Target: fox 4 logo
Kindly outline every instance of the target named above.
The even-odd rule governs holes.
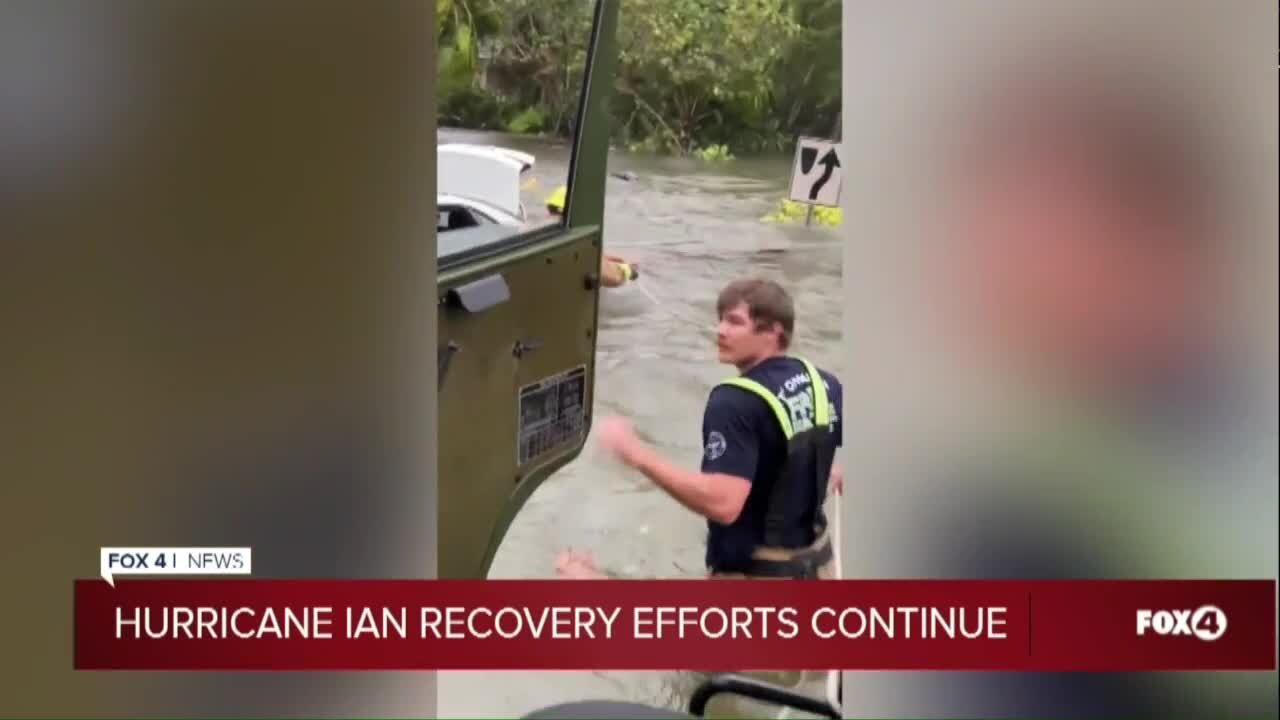
[[[1157,610],[1141,609],[1137,611],[1137,636],[1144,636],[1151,632],[1163,636],[1193,636],[1205,642],[1217,641],[1227,630],[1227,618],[1225,613],[1216,606],[1206,605],[1193,610]]]

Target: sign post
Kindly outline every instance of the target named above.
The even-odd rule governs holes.
[[[839,143],[831,140],[803,137],[798,140],[790,187],[789,200],[809,205],[806,224],[810,225],[815,206],[838,207],[842,181],[842,167]]]

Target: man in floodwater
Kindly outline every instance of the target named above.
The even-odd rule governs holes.
[[[637,279],[639,275],[639,266],[620,257],[605,253],[602,258],[600,275],[602,286],[610,288],[615,288]],[[562,186],[546,198],[546,206],[549,213],[556,217],[563,217],[566,197],[566,187]]]
[[[833,459],[841,441],[842,386],[835,376],[789,353],[795,322],[794,301],[776,282],[748,278],[728,284],[717,297],[719,361],[736,366],[740,374],[712,388],[704,413],[702,432],[703,459],[699,470],[689,470],[669,461],[639,439],[628,421],[619,417],[604,418],[598,425],[599,442],[625,464],[640,471],[685,507],[706,518],[708,526],[706,565],[712,578],[833,579],[838,575],[823,505],[829,493],[842,493],[842,476]],[[806,695],[819,695],[824,673],[752,671],[746,676]],[[770,704],[726,696],[714,700],[707,713],[716,717],[763,717],[777,712]],[[610,577],[597,568],[590,554],[568,551],[559,555],[556,571],[562,577],[585,579]],[[696,673],[685,682],[702,677]]]
[[[829,579],[836,575],[823,505],[829,491],[840,492],[842,481],[833,459],[841,441],[842,386],[835,376],[802,359],[788,354],[796,321],[792,299],[780,285],[763,279],[737,280],[723,289],[716,303],[719,319],[717,343],[720,361],[737,367],[741,374],[713,387],[705,409],[702,432],[703,458],[699,472],[679,467],[642,442],[624,418],[604,418],[598,426],[599,442],[625,464],[640,471],[684,506],[708,519],[706,563],[711,576],[781,579]],[[588,555],[566,553],[560,557],[557,569],[561,575],[577,577],[599,576]]]

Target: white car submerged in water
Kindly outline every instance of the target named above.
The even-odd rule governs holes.
[[[530,217],[521,199],[525,176],[535,166],[535,157],[529,153],[496,146],[459,143],[437,145],[438,261],[443,265],[465,256],[486,250],[532,228],[537,220],[547,216]],[[608,294],[615,297],[639,275],[635,264],[626,265],[624,259],[606,255],[600,271],[603,285],[614,291]],[[565,188],[558,191],[562,199]]]
[[[536,163],[533,155],[515,150],[493,146],[452,143],[437,146],[437,173],[438,233],[488,225],[507,226],[512,234],[526,229],[529,219],[521,199],[522,178]]]

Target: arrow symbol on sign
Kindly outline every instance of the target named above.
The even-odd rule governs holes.
[[[834,148],[831,148],[817,163],[824,166],[824,172],[813,185],[809,193],[809,200],[816,200],[820,191],[829,180],[834,171],[834,168],[842,166]]]

